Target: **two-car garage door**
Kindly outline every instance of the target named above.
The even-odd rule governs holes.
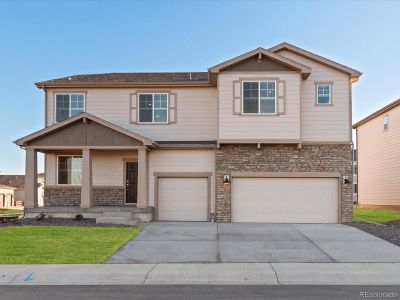
[[[257,222],[280,223],[338,223],[338,178],[251,178],[241,177],[232,179],[232,202],[231,204],[232,222]]]

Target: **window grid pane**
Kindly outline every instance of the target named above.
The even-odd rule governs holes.
[[[317,103],[320,104],[330,104],[330,86],[328,85],[318,85],[317,88]]]
[[[67,184],[80,185],[82,178],[82,156],[58,156],[58,184]]]
[[[65,120],[80,113],[84,112],[84,94],[57,94],[56,97],[56,122],[60,122]]]
[[[156,94],[139,94],[139,122],[154,123],[164,123],[168,122],[168,98],[167,94],[154,93]]]
[[[259,82],[243,82],[243,113],[259,113],[257,114],[266,113],[272,113],[272,114],[276,112],[276,81],[261,81]]]

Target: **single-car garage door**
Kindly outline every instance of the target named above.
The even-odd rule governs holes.
[[[338,223],[338,178],[233,178],[232,185],[232,222],[258,222],[281,223]]]
[[[208,185],[207,178],[158,178],[158,220],[163,221],[207,221],[208,213]]]

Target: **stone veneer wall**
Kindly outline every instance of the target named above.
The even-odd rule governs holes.
[[[302,149],[298,149],[297,145],[262,145],[261,149],[257,149],[256,145],[233,145],[222,145],[216,151],[216,222],[231,222],[231,185],[223,186],[223,175],[233,172],[338,172],[342,175],[348,175],[352,181],[351,145],[337,144],[311,145],[302,145]],[[351,184],[343,185],[340,181],[341,187],[341,222],[351,222],[352,218],[352,191]]]
[[[104,188],[94,187],[93,194],[93,206],[121,206],[125,204],[124,197],[124,187],[110,187]]]
[[[67,187],[60,186],[58,187],[44,188],[44,206],[80,206],[81,202],[81,191],[80,187],[73,187],[75,188]],[[93,187],[93,206],[120,206],[124,205],[124,187]]]
[[[44,188],[44,197],[43,201],[45,206],[80,206],[81,200],[81,191],[80,187],[73,188],[60,186],[56,188]]]

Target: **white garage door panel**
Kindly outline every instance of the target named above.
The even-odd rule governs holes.
[[[206,178],[159,178],[158,205],[158,220],[171,221],[207,221],[207,192],[208,190]]]
[[[338,223],[338,185],[336,178],[234,178],[232,184],[232,222],[258,222],[281,223]]]

